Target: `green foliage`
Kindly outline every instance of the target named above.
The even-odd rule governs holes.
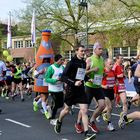
[[[73,36],[81,31],[85,31],[86,27],[86,7],[79,6],[79,0],[28,0],[26,8],[21,10],[18,16],[21,22],[18,26],[18,34],[30,34],[31,21],[33,8],[36,12],[36,26],[38,31],[45,29],[51,29],[53,34],[52,33],[52,38],[57,40],[62,41],[62,46],[66,47],[68,44],[73,46],[79,43],[77,39],[75,38],[71,40],[65,37],[69,34]],[[111,46],[115,44],[119,46],[122,45],[122,39],[131,40],[136,40],[139,33],[135,34],[135,28],[137,28],[137,23],[132,26],[125,25],[123,24],[131,19],[135,19],[139,20],[140,14],[140,4],[139,0],[85,0],[88,5],[88,31],[93,34],[99,33],[104,34],[105,37],[106,47]],[[134,29],[134,32],[130,31]]]

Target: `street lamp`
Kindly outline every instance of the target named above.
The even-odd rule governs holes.
[[[88,49],[88,5],[87,0],[79,0],[79,6],[86,8],[86,46]]]

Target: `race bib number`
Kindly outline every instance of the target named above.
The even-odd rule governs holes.
[[[76,75],[76,78],[74,79],[80,80],[84,80],[85,76],[85,69],[82,68],[78,68]]]
[[[99,75],[95,74],[94,76],[94,80],[93,81],[95,85],[101,85],[103,76],[101,75]]]
[[[119,84],[118,87],[118,92],[122,92],[126,91],[126,89],[125,84]]]

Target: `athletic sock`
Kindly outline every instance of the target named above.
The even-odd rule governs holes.
[[[42,99],[40,97],[36,103],[38,104],[41,103]]]
[[[43,102],[42,100],[42,107],[45,112],[47,111],[47,109],[46,102]]]
[[[128,122],[128,119],[126,115],[124,117],[125,122]]]

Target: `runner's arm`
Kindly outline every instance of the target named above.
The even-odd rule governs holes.
[[[45,81],[48,83],[54,84],[59,80],[52,78],[53,73],[54,75],[54,71],[52,67],[53,66],[49,66],[45,74]]]
[[[91,74],[89,73],[94,72],[98,71],[98,70],[97,66],[96,68],[91,68],[91,58],[89,58],[91,57],[87,58],[86,63],[86,75]]]
[[[136,70],[135,71],[135,75],[136,77],[140,77],[140,64],[138,64]]]

